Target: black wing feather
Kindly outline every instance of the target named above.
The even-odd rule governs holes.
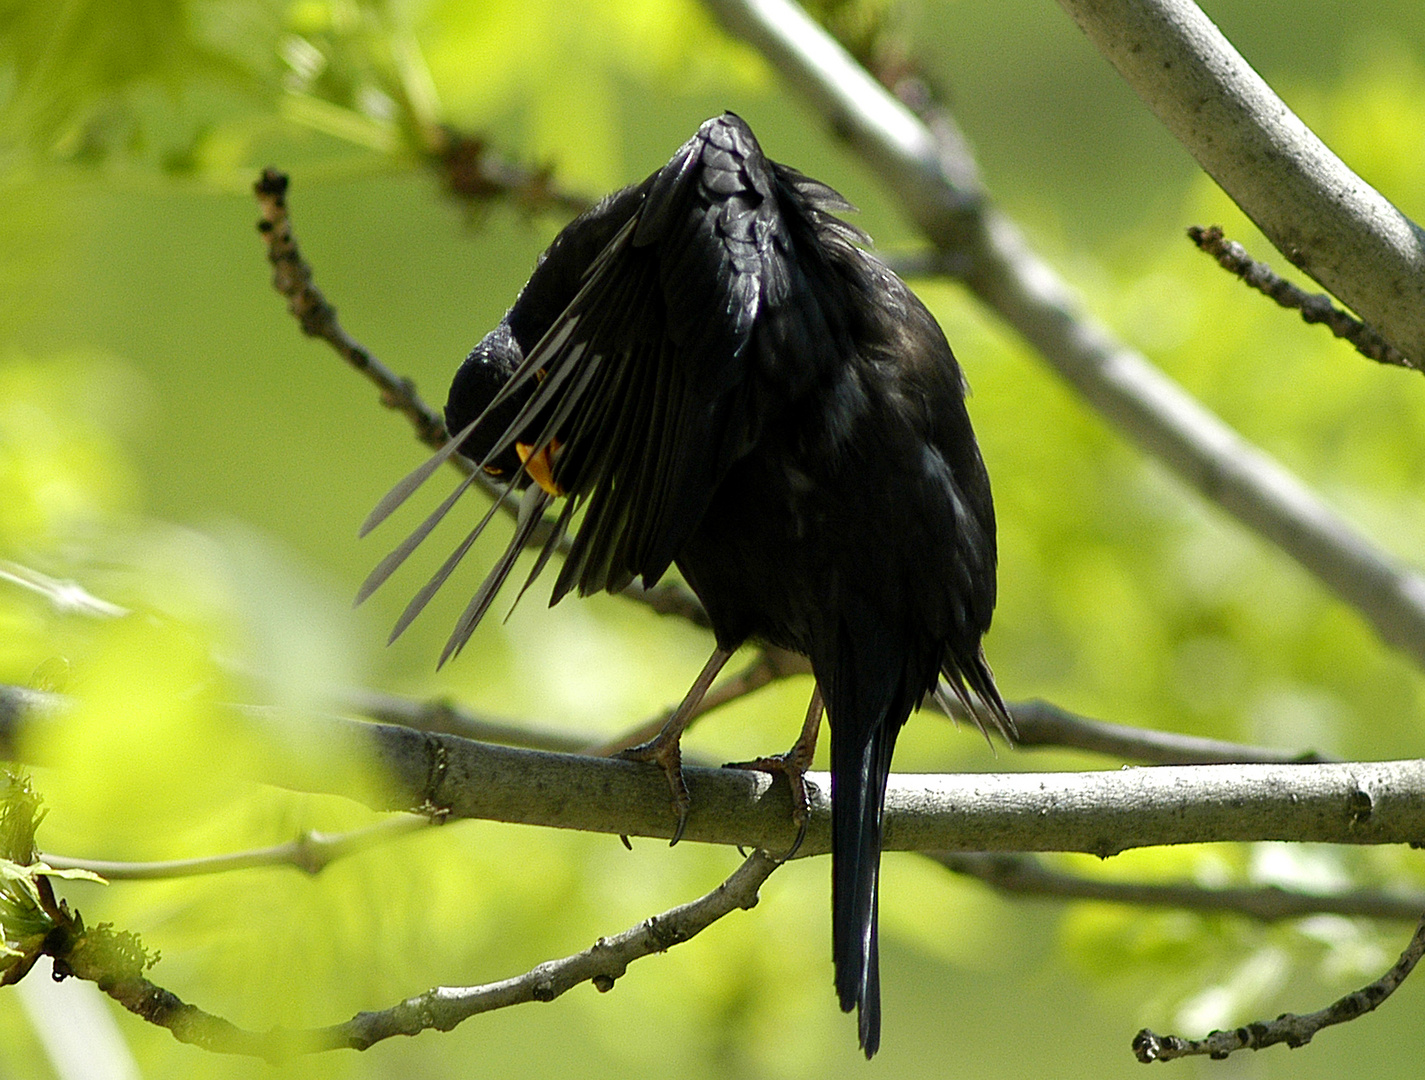
[[[830,273],[812,228],[847,204],[830,189],[766,160],[747,126],[732,113],[706,122],[665,166],[643,183],[612,195],[560,233],[501,324],[465,361],[509,371],[503,386],[488,400],[464,401],[458,375],[447,408],[447,424],[464,438],[496,414],[504,425],[497,437],[471,436],[482,467],[510,461],[514,443],[554,455],[553,480],[569,498],[524,587],[541,571],[564,536],[573,533],[552,597],[621,588],[640,576],[650,586],[661,578],[700,521],[725,472],[754,446],[765,425],[822,374],[844,359],[826,345],[848,341],[837,313],[820,307],[821,293],[803,276]],[[488,575],[454,635],[463,644],[513,565],[515,552],[507,551]],[[366,528],[376,525],[431,474],[435,458],[384,500]],[[384,562],[362,593],[372,592],[429,532],[425,523]],[[438,573],[412,606],[417,612],[453,568],[453,562]],[[523,464],[510,479],[515,487],[529,484]],[[859,237],[848,225],[836,236]]]
[[[808,345],[827,342],[827,315],[804,300],[816,292],[788,290],[795,225],[787,220],[787,198],[805,196],[782,183],[740,120],[726,115],[707,124],[649,181],[629,217],[591,261],[574,296],[542,327],[515,306],[510,324],[525,324],[540,335],[491,407],[537,379],[528,400],[489,453],[491,459],[517,440],[528,441],[535,453],[558,440],[554,480],[584,513],[552,600],[575,588],[582,594],[623,586],[640,575],[647,584],[659,580],[699,521],[725,471],[752,446],[767,418],[764,365],[774,353],[776,366],[813,374],[828,362]],[[778,319],[781,325],[815,324],[816,330],[787,334],[780,325],[773,341],[757,341],[763,313],[793,293],[803,299],[799,309]],[[567,369],[596,363],[606,367],[597,380],[570,380]],[[804,344],[798,357],[781,354],[789,337]],[[555,249],[540,270],[556,261]]]

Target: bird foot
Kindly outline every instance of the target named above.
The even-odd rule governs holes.
[[[809,788],[805,776],[811,764],[811,756],[800,743],[785,754],[763,757],[748,761],[727,763],[724,767],[764,772],[774,776],[779,774],[785,776],[791,789],[793,822],[798,826],[798,832],[792,844],[786,852],[775,858],[778,863],[788,861],[796,854],[805,839],[811,814],[811,802]]]
[[[691,797],[684,778],[681,763],[680,737],[667,738],[666,732],[645,743],[620,751],[616,756],[621,759],[638,762],[656,763],[662,768],[668,781],[672,798],[672,809],[678,820],[670,846],[676,845],[682,838],[691,806]]]

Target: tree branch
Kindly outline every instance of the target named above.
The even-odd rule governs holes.
[[[344,711],[385,723],[400,725],[413,730],[452,735],[501,745],[568,753],[582,753],[590,744],[589,737],[578,732],[536,727],[523,722],[493,717],[458,705],[448,699],[421,701],[382,692],[360,688],[342,691],[337,696],[337,704]]]
[[[389,819],[364,828],[339,834],[305,831],[290,842],[237,853],[174,860],[135,862],[76,858],[67,856],[39,854],[38,858],[55,869],[82,869],[110,880],[147,880],[197,876],[254,868],[287,865],[310,875],[318,874],[333,861],[401,836],[430,827],[437,819],[409,816]]]
[[[1081,851],[1106,856],[1137,846],[1236,840],[1292,840],[1355,844],[1412,843],[1425,836],[1425,761],[1301,765],[1169,766],[1082,773],[893,775],[886,798],[885,845],[886,850]],[[340,794],[381,810],[406,810],[607,833],[670,838],[675,825],[662,772],[635,763],[500,747],[385,725],[246,709],[244,719],[291,751],[269,756],[260,779],[296,790]],[[685,770],[694,805],[684,834],[688,840],[782,851],[794,835],[788,786],[763,774],[694,767]],[[812,773],[812,816],[801,854],[823,854],[830,850],[829,780],[824,773]]]
[[[1153,365],[1086,314],[1066,283],[1032,250],[1016,225],[985,203],[977,188],[961,186],[961,179],[976,174],[960,140],[939,141],[919,119],[874,80],[802,10],[786,0],[704,0],[730,31],[753,45],[819,109],[899,199],[907,213],[937,247],[969,265],[963,282],[1022,336],[1106,418],[1205,497],[1286,552],[1371,623],[1381,638],[1425,665],[1425,579],[1383,553],[1326,506],[1291,473],[1220,420]],[[1411,289],[1425,288],[1423,273]]]
[[[1368,890],[1355,890],[1332,893],[1308,893],[1275,886],[1211,888],[1188,883],[1170,884],[1107,880],[1055,871],[1031,855],[960,852],[929,852],[925,855],[955,873],[980,880],[1002,894],[1017,896],[1091,900],[1147,907],[1166,907],[1203,912],[1225,912],[1239,914],[1267,923],[1317,914],[1408,920],[1416,920],[1425,908],[1425,894],[1400,895]]]
[[[573,217],[590,209],[595,200],[581,193],[568,190],[555,183],[552,167],[531,167],[514,163],[494,151],[485,137],[444,127],[437,128],[427,152],[439,168],[450,194],[468,205],[479,207],[497,201],[508,201],[527,216],[553,210]]]
[[[76,614],[96,618],[119,618],[131,613],[127,609],[96,597],[77,582],[57,579],[25,566],[8,560],[0,560],[0,580],[19,587],[46,600],[58,615]]]
[[[1326,294],[1308,293],[1275,273],[1270,266],[1251,257],[1241,243],[1226,239],[1222,228],[1216,225],[1205,228],[1193,225],[1187,231],[1190,238],[1202,251],[1213,256],[1220,266],[1239,277],[1245,284],[1273,300],[1281,307],[1299,311],[1303,320],[1309,324],[1323,324],[1337,337],[1349,342],[1363,355],[1380,363],[1420,370],[1417,366],[1382,338],[1374,329],[1335,306]]]
[[[415,1035],[425,1030],[448,1030],[476,1014],[533,1001],[548,1002],[586,980],[607,993],[635,960],[680,945],[732,911],[756,906],[760,887],[780,863],[760,850],[748,857],[728,879],[704,897],[653,917],[615,936],[602,938],[584,952],[544,963],[518,977],[475,987],[436,987],[385,1010],[361,1013],[342,1024],[307,1030],[248,1031],[185,1002],[141,975],[147,959],[136,963],[135,948],[114,949],[114,934],[86,930],[56,904],[55,911],[65,919],[64,930],[46,938],[46,951],[54,957],[56,977],[76,976],[93,982],[131,1012],[152,1023],[168,1028],[179,1041],[222,1053],[256,1056],[275,1063],[297,1055],[344,1048],[363,1050],[393,1035]]]
[[[1150,109],[1286,258],[1338,297],[1415,363],[1425,362],[1425,232],[1337,158],[1276,95],[1192,0],[1060,0],[1062,6]]]
[[[408,418],[421,442],[436,450],[448,440],[442,415],[425,403],[410,379],[398,376],[344,330],[337,319],[336,310],[313,283],[313,271],[301,255],[291,225],[286,202],[289,178],[271,167],[265,170],[253,188],[262,213],[258,228],[266,244],[268,259],[273,267],[273,287],[288,301],[289,309],[299,323],[304,334],[325,340],[343,359],[377,386],[383,403]],[[474,466],[455,455],[449,460],[465,474],[474,471]],[[476,478],[489,493],[498,493],[498,488],[482,476]]]
[[[792,675],[810,673],[810,665],[804,656],[780,648],[768,646],[761,649],[753,660],[732,676],[722,679],[705,694],[694,709],[690,723],[721,706],[753,692],[773,682]],[[597,756],[611,756],[625,749],[639,745],[655,737],[668,721],[673,711],[669,709],[610,740],[586,746],[583,752]],[[695,758],[685,757],[687,761],[697,763]]]
[[[886,801],[886,850],[1079,851],[1107,856],[1130,847],[1235,840],[1294,840],[1352,844],[1415,843],[1425,836],[1425,761],[1167,766],[1092,772],[918,775],[893,774]],[[661,771],[632,762],[504,747],[398,726],[232,705],[231,716],[249,733],[276,744],[280,752],[262,756],[253,779],[300,791],[342,795],[381,811],[402,810],[607,833],[670,838],[675,824]],[[689,767],[686,772],[694,803],[685,834],[689,840],[783,851],[795,835],[786,781],[742,770]],[[64,697],[0,687],[0,720],[7,711],[20,730],[31,713],[50,723],[63,722]],[[812,773],[812,818],[801,852],[809,856],[830,850],[829,780],[824,773]]]
[[[1281,750],[1106,722],[1083,717],[1046,701],[1035,699],[1012,703],[1011,710],[1017,733],[1015,746],[1019,748],[1071,748],[1097,753],[1123,761],[1159,765],[1165,764],[1296,763],[1326,762],[1332,759],[1315,751]]]
[[[1425,952],[1425,917],[1422,918],[1411,940],[1397,962],[1378,979],[1317,1012],[1302,1016],[1286,1013],[1271,1021],[1257,1021],[1228,1032],[1214,1031],[1203,1039],[1185,1039],[1172,1035],[1160,1036],[1148,1029],[1141,1030],[1133,1039],[1132,1049],[1140,1062],[1165,1061],[1187,1056],[1204,1055],[1221,1060],[1237,1050],[1248,1048],[1255,1050],[1283,1042],[1293,1049],[1304,1046],[1323,1028],[1352,1020],[1376,1008],[1387,999],[1412,971]]]

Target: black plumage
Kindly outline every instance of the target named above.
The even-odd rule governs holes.
[[[824,700],[831,730],[834,964],[841,1007],[858,1009],[861,1044],[869,1058],[879,1045],[880,1015],[876,920],[883,798],[897,733],[926,694],[950,692],[983,727],[1013,730],[980,647],[996,600],[996,545],[990,486],[965,408],[963,376],[937,323],[904,283],[864,248],[864,235],[834,215],[852,208],[831,188],[766,158],[744,121],[729,113],[706,122],[668,163],[642,183],[610,195],[558,235],[502,322],[474,349],[455,376],[445,414],[452,444],[395,488],[366,522],[369,530],[402,501],[456,448],[523,494],[515,535],[455,626],[441,662],[465,644],[544,513],[560,495],[565,500],[525,586],[545,568],[562,536],[570,543],[551,596],[621,589],[638,577],[651,586],[675,563],[709,612],[718,648],[663,735],[639,754],[668,768],[679,812],[686,807],[676,741],[694,706],[732,650],[753,638],[807,655],[818,685],[792,764],[807,764]],[[453,505],[468,480],[372,574],[361,595],[377,587]],[[489,520],[488,513],[406,610],[396,634],[420,611]]]

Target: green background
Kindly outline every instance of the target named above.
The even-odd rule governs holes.
[[[536,588],[505,624],[489,618],[459,661],[434,672],[440,645],[469,593],[450,587],[395,646],[383,639],[422,574],[411,570],[354,612],[349,597],[414,514],[359,542],[355,528],[381,493],[425,455],[403,423],[324,346],[303,338],[270,285],[249,184],[269,162],[292,173],[291,207],[303,251],[350,333],[439,404],[455,365],[506,308],[562,220],[455,203],[382,110],[396,41],[420,48],[446,120],[592,194],[645,177],[708,116],[730,107],[749,119],[768,153],[840,188],[885,252],[914,251],[920,241],[873,178],[778,77],[689,3],[26,2],[3,0],[0,25],[0,553],[157,617],[97,625],[0,585],[0,681],[64,685],[82,704],[71,725],[29,748],[48,807],[42,847],[95,858],[170,859],[280,842],[304,828],[337,830],[373,819],[345,801],[279,792],[242,780],[243,747],[214,719],[223,700],[321,706],[331,686],[373,686],[605,738],[677,701],[708,653],[706,635],[608,596],[544,609]],[[821,1076],[825,1075],[1103,1077],[1137,1074],[1127,1044],[1140,1025],[1189,1034],[1321,1005],[1379,973],[1405,942],[1407,928],[1325,917],[1269,928],[1237,918],[998,898],[913,856],[890,855],[883,873],[884,1050],[867,1067],[831,993],[826,861],[808,860],[774,874],[756,911],[732,915],[693,942],[635,965],[607,996],[582,986],[556,1002],[477,1017],[457,1029],[279,1067],[208,1055],[120,1013],[117,1022],[145,1076]],[[964,364],[1001,522],[1001,601],[986,649],[1008,698],[1042,697],[1104,719],[1362,758],[1420,755],[1420,673],[1284,556],[1233,524],[1127,445],[954,283],[916,282]],[[967,129],[992,194],[1109,324],[1399,558],[1415,560],[1425,533],[1425,388],[1410,373],[1378,367],[1242,289],[1183,239],[1185,226],[1217,222],[1283,267],[1051,3],[896,6],[885,16]],[[735,853],[467,822],[370,850],[311,878],[280,868],[188,881],[65,888],[88,921],[112,920],[164,954],[151,977],[186,999],[249,1027],[326,1025],[428,988],[504,979],[705,892],[736,866]],[[1418,221],[1425,213],[1425,9],[1417,2],[1237,3],[1207,5],[1228,36],[1344,159]],[[1061,859],[1085,875],[1313,887],[1421,882],[1419,855],[1260,845]],[[1187,1076],[1417,1076],[1425,994],[1410,982],[1375,1016],[1321,1034],[1311,1048],[1167,1065]],[[689,735],[688,752],[726,761],[781,749],[794,736],[810,683],[791,679],[724,710]],[[896,766],[906,771],[1117,767],[1083,754],[988,751],[979,736],[925,715],[906,728]],[[9,989],[0,991],[0,1078],[53,1076]],[[466,588],[504,540],[476,548]],[[298,89],[294,73],[315,55],[326,64]]]

